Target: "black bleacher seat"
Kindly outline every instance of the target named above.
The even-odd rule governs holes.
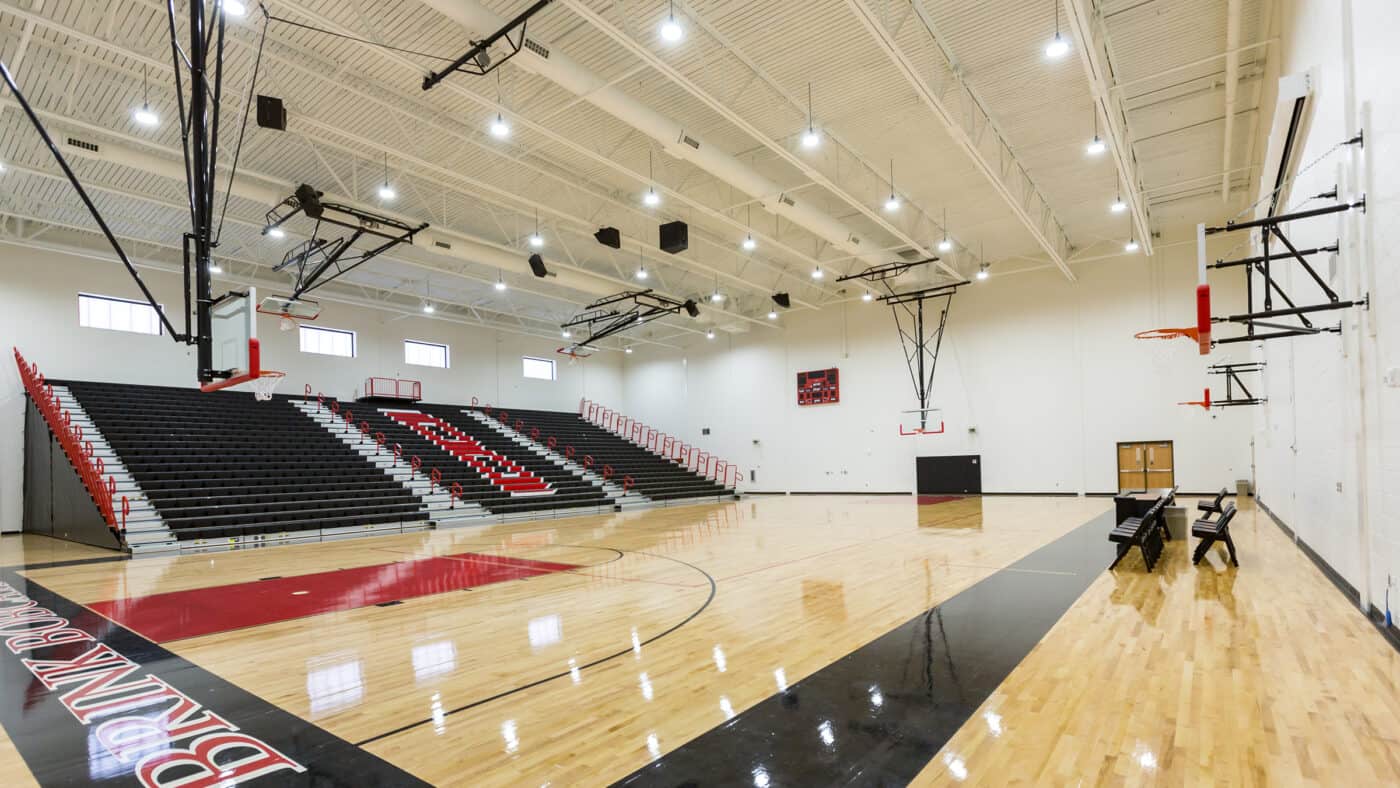
[[[256,402],[249,392],[204,393],[194,389],[71,381],[64,382],[114,450],[177,539],[217,539],[331,528],[426,521],[429,517],[418,497],[292,406],[290,397],[278,396],[269,402]]]
[[[614,471],[613,481],[620,484],[625,476],[632,476],[635,491],[656,501],[675,500],[691,498],[733,496],[733,491],[718,483],[585,420],[575,413],[506,408],[511,428],[518,419],[528,434],[534,428],[540,429],[540,441],[552,436],[557,438],[560,453],[569,444],[576,449],[576,462],[586,455],[592,456],[597,471],[610,464]],[[501,410],[496,408],[490,415],[499,418]]]

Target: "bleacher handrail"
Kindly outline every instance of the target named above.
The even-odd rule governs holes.
[[[422,384],[419,380],[373,377],[366,378],[363,397],[382,397],[418,401],[422,400]]]
[[[24,388],[60,445],[92,498],[105,522],[113,532],[119,534],[125,531],[126,519],[130,511],[130,504],[126,496],[121,496],[121,517],[119,521],[114,506],[116,484],[114,476],[105,474],[105,464],[101,457],[96,457],[92,442],[84,439],[81,425],[73,424],[71,413],[63,408],[53,390],[35,364],[28,363],[17,348],[12,348]]]
[[[625,416],[586,398],[581,398],[578,415],[586,421],[602,428],[702,476],[716,481],[725,486],[736,489],[742,477],[739,466],[700,450],[643,423],[629,416]]]

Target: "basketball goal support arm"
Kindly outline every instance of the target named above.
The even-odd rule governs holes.
[[[185,333],[178,332],[158,303],[112,231],[53,140],[47,129],[32,108],[5,63],[0,60],[0,74],[16,100],[62,170],[67,180],[74,189],[106,239],[142,293],[147,302],[154,310],[165,329],[176,342],[189,343],[188,325]],[[188,287],[186,298],[188,303]]]

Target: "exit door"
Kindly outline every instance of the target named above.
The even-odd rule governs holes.
[[[1174,474],[1174,447],[1172,441],[1151,441],[1147,442],[1118,442],[1118,460],[1119,490],[1153,489],[1175,487]]]

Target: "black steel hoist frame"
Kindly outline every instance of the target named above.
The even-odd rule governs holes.
[[[526,45],[526,33],[529,19],[550,4],[554,0],[538,0],[528,8],[485,39],[469,42],[472,46],[467,52],[440,71],[430,73],[423,79],[422,88],[425,92],[434,87],[451,74],[459,72],[480,76],[487,75],[518,54]],[[498,60],[493,61],[489,55],[489,48],[503,39],[510,51]],[[513,39],[510,33],[519,27],[518,36]],[[538,44],[531,42],[532,49],[540,49]]]
[[[321,192],[303,183],[295,192],[268,212],[265,217],[264,235],[299,215],[304,214],[316,222],[311,238],[289,251],[272,271],[279,272],[295,266],[295,285],[289,299],[295,301],[305,294],[335,280],[399,244],[412,242],[415,235],[428,227],[428,223],[410,225],[393,218],[368,212],[349,206],[320,200]],[[377,246],[350,255],[353,244],[367,236],[382,240]],[[346,229],[349,234],[333,240],[320,237],[323,225]]]
[[[888,293],[877,299],[892,308],[904,355],[919,406],[921,431],[927,428],[927,415],[934,376],[953,296],[959,287],[970,284],[968,280],[901,292],[896,292],[890,281],[914,268],[938,261],[937,257],[915,261],[902,261],[871,267],[859,272],[838,278],[837,282],[860,280],[884,287]],[[925,304],[930,301],[940,302],[936,326],[925,314]]]
[[[605,338],[659,319],[685,311],[698,315],[698,307],[693,300],[683,302],[656,293],[650,289],[630,291],[624,291],[601,298],[588,305],[585,310],[561,325],[561,329],[567,330],[582,326],[589,334],[587,338],[570,346],[572,350],[585,349]]]
[[[137,271],[133,263],[19,87],[7,66],[0,61],[0,75],[100,230],[173,340],[182,344],[197,346],[198,379],[203,383],[231,376],[232,370],[212,370],[212,278],[209,270],[215,246],[216,183],[220,110],[222,105],[225,26],[222,0],[213,0],[212,20],[206,16],[205,2],[189,2],[188,19],[188,47],[180,45],[175,0],[167,0],[165,5],[180,124],[191,230],[183,234],[184,330],[178,332]],[[188,97],[185,88],[186,72],[189,80]]]
[[[1222,400],[1211,400],[1211,407],[1251,406],[1265,403],[1268,399],[1255,396],[1239,376],[1243,374],[1262,373],[1266,365],[1264,362],[1243,362],[1210,365],[1207,369],[1207,374],[1224,376],[1226,383],[1226,398]],[[1236,386],[1243,396],[1237,397],[1235,393]]]
[[[1212,323],[1242,323],[1246,329],[1245,335],[1215,339],[1213,343],[1217,345],[1341,332],[1341,325],[1316,327],[1308,315],[1356,307],[1369,307],[1369,297],[1356,300],[1343,300],[1312,265],[1308,258],[1314,255],[1339,251],[1339,243],[1300,251],[1283,232],[1281,225],[1293,221],[1340,213],[1356,209],[1365,210],[1365,197],[1353,202],[1343,202],[1325,207],[1206,228],[1206,235],[1257,229],[1261,231],[1263,255],[1227,261],[1220,260],[1207,267],[1217,269],[1246,266],[1246,283],[1247,313],[1211,318]],[[1325,295],[1326,302],[1299,306],[1272,276],[1272,263],[1285,260],[1296,261]],[[1254,273],[1263,275],[1263,311],[1254,311]],[[1273,322],[1279,318],[1296,317],[1298,324]],[[1275,294],[1287,305],[1281,308],[1274,308]],[[1336,199],[1338,192],[1334,191],[1316,197]],[[1274,253],[1274,239],[1283,246],[1285,251]],[[1273,330],[1261,333],[1255,330],[1260,327]]]

